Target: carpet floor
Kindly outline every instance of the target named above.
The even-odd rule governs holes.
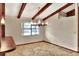
[[[6,56],[79,56],[79,53],[74,52],[63,48],[59,47],[55,45],[44,42],[37,42],[39,43],[28,44],[20,46],[17,46],[16,50],[15,50],[11,52],[6,53]]]

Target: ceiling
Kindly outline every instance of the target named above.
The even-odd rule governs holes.
[[[23,12],[22,17],[28,17],[32,18],[41,8],[46,4],[44,3],[45,4],[41,3],[28,3],[25,8]],[[40,7],[40,8],[39,9],[39,7]]]
[[[8,16],[17,16],[19,12],[21,5],[20,3],[6,3],[5,6],[5,15]]]
[[[22,13],[21,17],[23,17],[32,18],[40,9],[44,7],[47,3],[27,3]],[[22,3],[6,3],[5,6],[6,11],[5,9],[5,15],[8,16],[16,16],[17,17],[21,7]],[[41,13],[41,14],[36,17],[36,19],[41,18],[42,19],[49,15],[50,14],[54,12],[63,6],[67,4],[68,3],[54,3],[51,5]],[[74,5],[74,4],[70,6],[63,10],[65,12],[67,12],[75,8]]]

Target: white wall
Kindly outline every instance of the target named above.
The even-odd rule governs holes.
[[[48,19],[48,26],[46,26],[46,34],[47,40],[45,41],[48,41],[52,43],[66,48],[71,49],[75,51],[77,51],[77,49],[78,45],[77,47],[78,42],[76,41],[78,41],[77,38],[77,18],[76,20],[75,16],[69,17],[62,17],[58,18],[58,14],[57,14],[52,17]]]
[[[44,28],[42,27],[40,27],[40,34],[36,36],[22,36],[21,33],[22,35],[21,30],[21,22],[28,22],[32,19],[26,18],[17,19],[16,17],[7,16],[5,22],[6,23],[5,30],[5,35],[8,36],[12,36],[13,37],[15,42],[17,45],[20,44],[28,43],[33,42],[42,41],[43,40],[45,36],[44,37],[45,32],[44,34]]]

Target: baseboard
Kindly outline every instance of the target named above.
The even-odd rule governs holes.
[[[77,51],[64,47],[53,43],[46,41],[42,41],[44,42],[55,45],[56,46],[69,50],[75,52],[79,53],[79,51]]]
[[[43,40],[41,41],[31,42],[22,44],[18,44],[15,46],[20,46],[29,44],[40,43],[38,42],[43,42]]]
[[[21,44],[16,45],[19,46],[20,46],[24,45],[37,43],[42,42],[44,42],[55,45],[56,46],[69,50],[75,52],[79,53],[79,51],[77,51],[64,47],[53,43],[43,40],[41,41],[33,42]]]

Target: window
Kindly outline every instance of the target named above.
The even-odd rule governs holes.
[[[22,34],[25,36],[34,35],[38,35],[39,33],[39,26],[34,24],[33,25],[30,23],[22,23]]]

